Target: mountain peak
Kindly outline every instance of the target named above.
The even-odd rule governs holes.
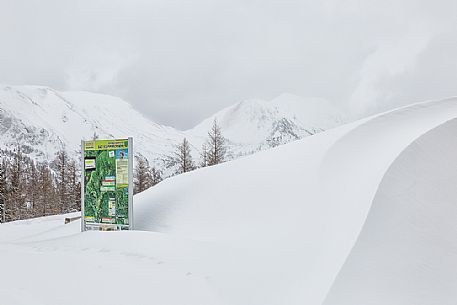
[[[225,108],[208,118],[192,129],[184,132],[150,121],[128,103],[120,98],[103,94],[80,91],[59,91],[45,86],[16,86],[0,85],[0,140],[3,148],[12,148],[20,144],[32,159],[47,160],[53,159],[57,151],[64,147],[71,153],[76,155],[80,148],[80,139],[90,139],[95,133],[101,138],[115,138],[134,137],[138,152],[148,158],[151,164],[163,169],[166,159],[175,149],[175,145],[187,137],[193,148],[194,158],[199,155],[198,150],[207,138],[207,134],[216,118],[226,139],[233,157],[249,154],[259,150],[286,143],[337,125],[337,113],[331,108],[322,110],[313,103],[296,95],[285,93],[270,101],[258,99],[247,99]]]
[[[271,101],[267,101],[259,99],[247,99],[225,108],[218,112],[187,132],[204,137],[216,118],[223,131],[224,136],[230,141],[237,151],[235,155],[239,155],[244,154],[248,151],[254,151],[266,147],[274,146],[307,136],[328,128],[335,126],[341,122],[338,112],[329,105],[326,100],[315,98],[309,98],[305,99],[296,95],[288,93],[284,93]],[[320,103],[324,104],[326,109],[322,111],[318,109]]]
[[[2,148],[10,148],[20,145],[30,152],[30,157],[39,160],[50,160],[61,147],[61,142],[70,153],[78,151],[81,139],[90,139],[95,132],[102,138],[122,138],[132,136],[141,147],[143,152],[151,161],[160,160],[174,148],[174,144],[183,137],[183,133],[173,128],[159,125],[147,119],[127,102],[117,97],[102,94],[79,91],[64,92],[41,86],[12,86],[2,85],[0,89],[0,125]]]

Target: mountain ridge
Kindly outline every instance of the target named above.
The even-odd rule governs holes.
[[[135,139],[134,146],[136,152],[149,160],[153,166],[165,170],[167,157],[172,154],[177,144],[185,137],[191,142],[193,158],[198,159],[202,144],[206,141],[207,133],[215,118],[221,127],[231,153],[227,159],[234,158],[298,139],[338,125],[343,121],[338,112],[329,106],[325,106],[324,113],[305,99],[289,94],[284,94],[270,101],[251,99],[239,102],[223,109],[203,121],[191,129],[183,131],[154,122],[135,109],[131,104],[121,98],[103,94],[80,91],[60,91],[44,86],[13,86],[0,84],[0,130],[1,148],[12,149],[20,145],[24,153],[37,161],[51,160],[59,149],[66,149],[74,156],[78,156],[81,139],[90,140],[95,134],[102,138],[119,138],[131,136]],[[303,117],[309,121],[304,125]]]

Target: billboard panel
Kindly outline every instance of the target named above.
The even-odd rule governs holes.
[[[115,229],[119,230],[132,229],[132,225],[133,215],[132,211],[133,189],[132,178],[133,168],[133,147],[132,138],[127,139],[82,141],[82,155],[83,159],[82,182],[82,230],[93,229]]]

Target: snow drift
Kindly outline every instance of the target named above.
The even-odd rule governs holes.
[[[457,99],[424,103],[396,110],[351,124],[281,147],[214,168],[205,169],[167,181],[155,189],[138,196],[136,206],[136,229],[152,230],[196,240],[223,243],[247,254],[244,264],[231,267],[231,273],[237,273],[227,285],[228,294],[234,295],[233,288],[261,287],[262,293],[253,291],[248,303],[243,295],[235,304],[322,304],[340,270],[349,256],[350,267],[345,266],[328,300],[328,304],[435,304],[433,300],[450,301],[456,298],[451,292],[457,288],[454,273],[457,263],[457,255],[452,244],[440,243],[447,258],[439,264],[425,265],[432,270],[414,273],[415,268],[421,268],[421,257],[428,256],[427,252],[411,257],[420,246],[407,243],[402,247],[412,246],[410,253],[400,256],[392,268],[374,268],[380,274],[362,273],[355,267],[371,259],[371,267],[381,262],[370,256],[371,252],[358,254],[357,246],[351,251],[360,236],[370,240],[372,236],[367,231],[372,225],[371,217],[380,218],[389,223],[389,215],[384,214],[367,217],[371,209],[373,201],[377,202],[382,194],[375,195],[383,179],[412,179],[413,175],[403,176],[387,171],[396,162],[410,162],[409,170],[413,171],[417,156],[427,147],[453,145],[452,124],[442,126],[447,132],[429,136],[436,141],[418,141],[424,135],[457,116]],[[424,234],[423,230],[437,226],[434,219],[425,218],[407,233],[401,228],[377,227],[377,234],[391,241],[390,247],[386,245],[377,255],[388,262],[395,257],[395,242],[389,239],[389,233],[398,228],[397,236],[404,234],[414,239],[416,235]],[[416,177],[432,185],[430,193],[447,193],[450,200],[456,198],[450,189],[453,182],[440,184],[438,176],[455,176],[455,170],[452,166],[443,171],[439,170]],[[391,273],[398,266],[418,264],[398,282],[409,283],[409,289],[380,289],[375,283],[392,283],[392,279],[405,269],[400,268]],[[412,217],[421,204],[415,188],[399,189],[410,203],[402,215]],[[455,224],[422,240],[421,247],[431,247],[434,239],[455,232]],[[448,288],[419,290],[427,283],[441,276],[448,276]],[[430,210],[421,213],[448,215],[451,211],[442,206],[429,203]],[[437,158],[456,159],[452,153],[423,160],[432,169]],[[364,294],[356,292],[362,281],[371,288]],[[390,202],[394,216],[404,207]],[[363,249],[373,249],[374,244],[368,242]],[[416,286],[411,282],[416,276],[421,277]],[[439,272],[446,268],[452,268],[445,274]],[[434,258],[438,260],[441,252],[437,251]],[[343,303],[341,292],[347,299],[347,303]],[[430,273],[436,273],[435,277],[426,277]],[[361,300],[349,297],[358,295]],[[381,290],[384,298],[377,295]]]
[[[386,172],[378,188],[366,221],[356,243],[335,282],[325,303],[342,305],[349,304],[397,305],[410,304],[454,304],[457,299],[457,222],[457,145],[455,138],[457,131],[457,120],[453,119],[419,137],[403,151]]]
[[[57,217],[0,225],[0,259],[10,262],[1,270],[0,293],[11,304],[80,304],[80,298],[67,298],[66,289],[83,284],[85,299],[98,304],[130,302],[137,304],[282,304],[331,305],[335,304],[370,305],[386,304],[419,305],[450,304],[456,300],[457,282],[457,245],[453,238],[457,232],[456,218],[457,146],[454,135],[457,130],[457,102],[456,98],[433,102],[422,103],[388,112],[312,136],[293,143],[217,166],[202,169],[172,178],[135,197],[134,228],[144,231],[108,233],[94,232],[78,233],[79,224],[57,225]],[[122,288],[113,290],[112,282],[99,279],[116,277]],[[57,287],[56,292],[47,293],[42,286]],[[112,299],[99,291],[113,291]],[[44,273],[47,283],[38,282]]]

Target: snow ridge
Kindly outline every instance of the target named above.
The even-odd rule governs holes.
[[[61,92],[48,87],[34,86],[14,86],[0,85],[0,130],[1,148],[13,149],[19,144],[25,154],[40,161],[52,159],[57,151],[64,148],[77,157],[81,139],[91,139],[95,133],[100,138],[121,138],[130,136],[134,137],[136,152],[147,158],[154,167],[164,170],[168,156],[174,151],[177,144],[187,137],[192,146],[194,159],[199,159],[201,146],[205,141],[213,120],[217,119],[227,140],[230,152],[229,159],[244,155],[299,139],[337,125],[342,122],[337,111],[329,106],[325,101],[307,100],[291,95],[283,95],[271,101],[255,100],[247,100],[226,108],[205,120],[191,130],[183,131],[153,122],[134,109],[130,104],[117,97],[87,92]]]
[[[455,304],[457,281],[456,205],[457,189],[456,158],[457,98],[409,106],[332,129],[313,136],[227,163],[201,169],[165,180],[153,188],[135,196],[135,228],[143,231],[113,232],[79,232],[79,222],[63,225],[63,215],[9,223],[0,225],[0,258],[7,263],[1,269],[7,276],[0,277],[0,295],[9,304],[27,305],[32,303],[47,304],[80,304],[80,298],[68,298],[68,287],[76,287],[84,281],[86,297],[98,304],[112,304],[112,299],[99,291],[112,291],[112,281],[100,281],[101,277],[109,279],[129,278],[115,299],[121,303],[137,303],[217,305],[293,305],[297,304],[322,305],[418,305]],[[52,294],[45,287],[53,287]]]

